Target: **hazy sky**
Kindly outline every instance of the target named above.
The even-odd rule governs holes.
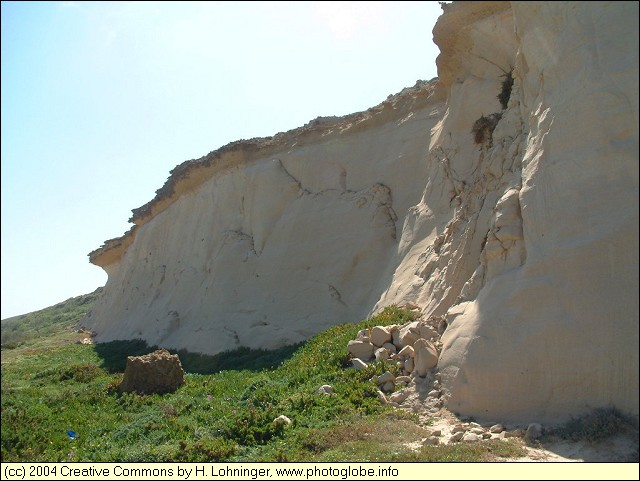
[[[429,80],[437,75],[435,61],[438,51],[432,41],[432,28],[441,11],[438,2],[68,2],[1,2],[1,318],[37,310],[104,285],[108,277],[101,268],[89,264],[87,254],[108,239],[122,235],[128,229],[131,210],[151,200],[174,166],[188,159],[199,158],[231,141],[272,135],[303,125],[315,117],[346,114],[368,109],[420,79]]]

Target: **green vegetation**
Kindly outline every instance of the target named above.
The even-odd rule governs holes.
[[[618,410],[614,408],[597,408],[592,411],[576,418],[571,419],[562,425],[551,430],[550,436],[557,436],[563,439],[574,441],[585,441],[594,443],[624,431],[632,425],[632,421],[626,417]]]
[[[507,109],[511,94],[514,82],[513,73],[513,69],[503,75],[504,79],[501,85],[501,91],[497,98],[499,101],[503,110]]]
[[[376,317],[359,323],[335,326],[303,344],[269,352],[242,349],[216,356],[204,356],[180,352],[187,373],[185,385],[173,393],[160,395],[117,394],[117,387],[121,380],[126,356],[143,354],[154,350],[141,341],[123,341],[94,345],[74,343],[73,335],[62,322],[55,323],[63,330],[37,339],[24,340],[21,345],[2,352],[2,461],[78,461],[160,462],[186,461],[484,461],[516,449],[489,442],[466,446],[426,447],[415,453],[405,444],[418,441],[429,435],[428,427],[418,424],[413,415],[381,405],[376,396],[376,386],[367,380],[374,374],[380,374],[389,367],[379,362],[360,372],[344,368],[350,365],[346,344],[364,327],[409,322],[416,315],[410,311],[391,306]],[[333,395],[316,394],[318,387],[328,383],[334,387]],[[292,419],[291,426],[272,422],[280,414]],[[75,431],[79,436],[72,440],[67,434],[68,429]]]
[[[475,143],[481,145],[485,145],[488,147],[492,147],[493,137],[493,133],[498,123],[502,117],[502,113],[498,112],[485,116],[483,115],[475,121],[472,127],[472,134],[473,134]]]

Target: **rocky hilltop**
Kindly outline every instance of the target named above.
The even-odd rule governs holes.
[[[450,410],[488,420],[557,422],[591,408],[611,405],[638,417],[638,4],[634,2],[455,2],[446,6],[434,29],[434,40],[440,48],[438,79],[418,83],[365,112],[338,118],[318,118],[301,128],[267,138],[232,143],[200,159],[179,164],[151,202],[133,211],[133,229],[90,254],[91,261],[110,275],[103,294],[84,324],[97,332],[97,341],[138,338],[160,346],[213,354],[240,346],[270,348],[301,341],[333,324],[358,320],[387,305],[415,303],[425,318],[439,316],[444,320],[439,366],[443,396]]]

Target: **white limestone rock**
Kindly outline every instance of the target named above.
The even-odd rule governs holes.
[[[414,369],[419,377],[426,376],[428,371],[436,366],[438,362],[438,353],[435,347],[431,342],[424,339],[419,339],[414,342],[413,347],[415,351],[414,365],[415,365]]]
[[[391,341],[392,337],[390,332],[386,327],[378,326],[374,326],[370,332],[370,339],[374,346],[381,347],[386,343]]]
[[[352,367],[356,370],[362,370],[368,367],[368,364],[364,362],[358,358],[356,358],[352,360]]]
[[[277,417],[273,420],[274,425],[275,424],[289,425],[292,423],[291,419],[284,415],[281,415]]]
[[[354,357],[366,362],[373,357],[374,347],[372,343],[361,341],[357,341],[353,340],[348,342],[347,349]]]

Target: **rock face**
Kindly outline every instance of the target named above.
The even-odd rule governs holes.
[[[110,279],[85,325],[97,333],[96,342],[139,337],[152,344],[212,354],[239,346],[271,348],[303,340],[333,324],[363,318],[389,304],[418,304],[424,317],[439,316],[443,344],[438,362],[443,396],[450,410],[486,420],[558,422],[594,407],[611,405],[638,416],[638,4],[634,2],[456,2],[447,5],[433,32],[440,50],[437,81],[421,82],[365,112],[341,118],[319,118],[301,128],[269,138],[233,143],[200,159],[179,165],[154,200],[134,211],[132,230],[90,254],[90,260],[106,270]],[[404,334],[408,343],[432,334],[409,329]]]
[[[137,392],[142,394],[163,393],[172,392],[184,384],[184,372],[182,368],[181,363],[177,355],[171,355],[167,350],[161,349],[146,355],[140,356],[128,356],[123,380],[119,387],[119,392]]]

